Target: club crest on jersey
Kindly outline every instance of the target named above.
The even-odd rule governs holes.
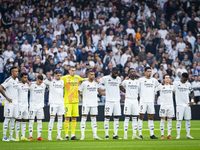
[[[107,80],[110,81],[111,81],[111,79]]]
[[[152,83],[154,83],[154,81],[152,79]]]

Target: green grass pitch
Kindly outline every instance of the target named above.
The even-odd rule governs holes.
[[[54,129],[52,135],[53,141],[47,141],[48,131],[48,122],[43,122],[43,127],[42,136],[46,141],[36,141],[37,131],[37,122],[34,123],[34,128],[33,135],[34,141],[30,142],[31,141],[8,142],[2,142],[2,138],[0,138],[0,150],[28,150],[30,149],[41,150],[74,149],[91,149],[95,150],[97,149],[101,150],[110,149],[128,149],[153,150],[157,149],[164,150],[200,150],[200,121],[191,121],[191,135],[196,139],[192,140],[186,139],[185,122],[186,121],[182,121],[181,139],[176,141],[176,121],[173,121],[172,136],[175,139],[171,140],[166,140],[168,139],[162,140],[160,138],[160,132],[159,127],[160,121],[154,121],[155,127],[155,135],[160,139],[156,140],[150,140],[149,135],[148,122],[146,121],[143,122],[143,134],[144,140],[132,140],[132,126],[130,121],[129,123],[128,140],[112,140],[113,130],[113,123],[114,122],[110,121],[110,131],[109,129],[110,138],[109,140],[95,141],[92,138],[92,131],[90,122],[87,122],[86,126],[85,137],[86,139],[83,141],[56,141],[57,129],[56,122],[54,125]],[[98,122],[98,136],[104,139],[104,135],[105,135],[104,131],[103,122]],[[118,135],[123,138],[123,122],[120,122],[119,127]],[[76,135],[79,139],[81,135],[80,128],[80,121],[77,125]],[[2,137],[2,129],[3,123],[0,123],[0,137]],[[167,122],[165,122],[165,138],[167,134]],[[64,128],[62,131],[62,136],[64,139]],[[28,137],[28,129],[25,136]],[[28,122],[27,124],[27,130],[28,128]],[[15,132],[14,135],[15,138]]]

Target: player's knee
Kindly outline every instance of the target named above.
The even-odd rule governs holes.
[[[154,116],[155,115],[148,115],[148,120],[153,120]]]
[[[26,119],[22,119],[22,122],[26,122],[27,120]]]
[[[119,119],[119,116],[114,116],[115,119]]]
[[[140,114],[139,117],[140,120],[143,120],[144,119],[144,115],[142,114]]]
[[[68,117],[66,117],[65,120],[68,121],[71,119]]]
[[[76,120],[77,118],[76,117],[72,117],[72,120]]]
[[[106,116],[105,119],[110,119],[110,116]]]

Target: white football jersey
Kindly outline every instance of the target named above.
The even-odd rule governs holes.
[[[125,94],[126,99],[132,100],[136,100],[138,99],[139,89],[139,84],[138,80],[134,79],[136,80],[132,80],[131,79],[127,80],[124,80],[122,83],[122,85],[126,91]]]
[[[167,106],[173,106],[173,89],[174,89],[173,85],[161,85],[161,84],[157,87],[157,91],[160,91],[160,104],[163,108],[164,105],[164,107]]]
[[[175,93],[176,105],[187,106],[188,106],[189,101],[190,103],[189,99],[189,95],[192,90],[191,85],[189,82],[183,83],[180,81],[176,81],[178,82],[174,82],[174,89]]]
[[[154,78],[146,79],[148,78],[143,77],[141,78],[139,78],[139,82],[140,96],[140,103],[145,102],[151,102],[153,103],[155,99],[155,93],[154,95],[157,86],[159,86],[159,82]]]
[[[27,83],[23,84],[24,83],[18,83],[18,105],[21,106],[28,107],[28,92],[30,88],[28,84]]]
[[[44,97],[46,85],[43,83],[40,85],[35,84],[37,83],[33,83],[30,87],[30,107],[33,108],[40,108],[44,107]]]
[[[105,86],[106,90],[106,101],[120,101],[120,90],[119,86],[121,85],[121,79],[122,78],[118,77],[115,79],[113,78],[109,75],[105,76],[100,79],[100,84],[103,84]]]
[[[1,84],[5,90],[7,92],[5,92],[8,98],[12,99],[12,103],[14,104],[18,104],[18,78],[15,79],[15,80],[11,77],[7,78],[4,82],[4,83]],[[5,104],[8,104],[9,103],[6,99],[5,102]]]
[[[98,85],[95,81],[91,82],[90,83],[87,79],[87,81],[84,81],[79,88],[79,91],[82,92],[83,98],[83,106],[89,106],[91,107],[98,106],[98,101],[97,97],[98,91],[99,86]]]
[[[49,85],[49,104],[64,104],[64,97],[63,99],[64,91],[64,81],[62,80],[57,80],[53,79],[52,81],[46,80],[43,82],[48,85]]]

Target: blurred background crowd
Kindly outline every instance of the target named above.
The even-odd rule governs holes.
[[[84,78],[87,77],[87,69],[94,69],[97,79],[110,74],[113,67],[118,67],[120,71],[120,76],[122,80],[127,77],[129,68],[135,68],[138,78],[144,76],[144,68],[149,65],[152,69],[152,77],[156,78],[159,82],[163,82],[163,75],[169,74],[172,81],[178,81],[183,72],[189,72],[189,81],[192,85],[195,92],[195,102],[200,105],[200,90],[195,90],[200,87],[200,0],[0,0],[0,84],[10,75],[9,69],[13,66],[17,66],[20,72],[27,72],[29,76],[29,81],[34,81],[37,75],[42,74],[45,78],[52,76],[54,69],[60,69],[63,75],[68,74],[69,66],[76,66],[77,69],[76,74]],[[105,97],[99,97],[101,102],[105,102]],[[125,95],[122,92],[122,103]],[[46,104],[48,104],[48,96],[46,96]]]

